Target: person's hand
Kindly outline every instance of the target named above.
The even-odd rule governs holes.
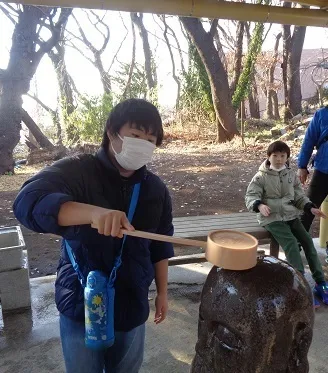
[[[307,169],[298,169],[298,172],[297,173],[300,180],[303,185],[304,185],[306,181],[308,176],[308,172]]]
[[[328,217],[319,209],[315,208],[311,208],[311,210],[310,210],[312,214],[321,218],[325,218],[324,219]]]
[[[167,293],[163,294],[158,294],[156,297],[155,302],[155,306],[156,310],[155,313],[154,322],[157,324],[161,323],[166,317],[168,310],[168,302]]]
[[[100,208],[95,210],[92,216],[92,222],[91,226],[97,229],[98,233],[106,236],[110,236],[122,238],[123,236],[121,230],[124,229],[132,231],[134,230],[134,227],[130,224],[126,215],[124,212],[116,210],[111,210]]]
[[[266,205],[264,204],[260,204],[258,207],[258,208],[260,212],[263,216],[267,217],[269,216],[271,212],[270,208]]]

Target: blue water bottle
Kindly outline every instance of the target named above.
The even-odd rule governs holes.
[[[108,276],[104,273],[98,270],[89,272],[87,279],[86,286],[84,290],[85,308],[85,342],[86,346],[92,349],[97,350],[105,349],[113,345],[115,337],[114,332],[114,301],[115,291],[114,287],[109,285]]]

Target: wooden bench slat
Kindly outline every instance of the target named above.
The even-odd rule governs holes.
[[[250,232],[264,232],[268,233],[265,229],[259,226],[255,227],[249,226],[242,226],[244,225],[239,226],[235,225],[228,226],[225,224],[221,224],[223,225],[216,225],[212,227],[209,226],[205,227],[198,227],[198,229],[178,229],[180,228],[175,226],[175,235],[179,235],[194,236],[205,235],[207,236],[210,231],[222,229],[241,230],[242,230],[246,232],[252,231]]]
[[[229,229],[240,228],[245,229],[260,230],[264,229],[258,224],[252,224],[249,222],[241,223],[243,222],[234,222],[230,223],[224,222],[216,222],[213,224],[207,224],[195,226],[196,225],[186,226],[181,226],[177,224],[174,224],[175,230],[181,232],[186,232],[191,231],[189,232],[204,231],[208,231],[220,229],[225,229],[223,228]]]
[[[188,216],[180,217],[176,217],[172,220],[182,223],[185,221],[187,222],[207,220],[214,220],[218,219],[220,220],[225,219],[229,220],[231,219],[233,220],[237,218],[249,218],[256,219],[256,213],[245,212],[243,213],[233,213],[229,214],[211,215]]]
[[[244,226],[258,227],[259,223],[255,220],[246,219],[244,220],[226,220],[222,219],[224,220],[211,220],[199,222],[198,223],[194,221],[189,224],[185,223],[182,224],[178,222],[173,221],[173,224],[180,229],[190,229],[194,228],[211,226],[214,227],[218,225],[222,225],[233,226],[233,225]]]
[[[260,244],[262,244],[270,242],[270,254],[278,258],[279,246],[275,240],[272,237],[269,232],[259,225],[256,219],[256,214],[248,212],[240,213],[217,215],[208,215],[196,216],[178,217],[173,219],[173,223],[175,230],[174,235],[178,237],[207,241],[207,236],[210,231],[222,229],[231,229],[251,234],[258,239]],[[182,258],[182,264],[189,263],[199,262],[204,254],[194,254],[197,256],[187,254],[186,259]],[[179,263],[172,258],[172,263]],[[173,266],[177,264],[169,264]]]

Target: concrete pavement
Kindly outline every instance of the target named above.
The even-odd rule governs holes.
[[[194,348],[197,337],[197,327],[199,300],[202,286],[211,267],[209,263],[178,266],[169,268],[169,290],[170,310],[167,320],[162,324],[157,326],[153,323],[154,311],[153,300],[155,296],[154,285],[150,291],[151,314],[147,324],[146,345],[144,362],[141,373],[188,373],[194,353]],[[59,336],[58,315],[54,302],[54,276],[31,279],[32,311],[19,314],[12,314],[0,319],[0,373],[45,373],[49,372],[64,373],[64,368]],[[310,367],[310,373],[326,373],[328,369],[328,306],[323,305],[316,312],[314,335],[309,355]],[[317,249],[324,264],[325,253],[323,249]],[[312,281],[308,273],[307,278]]]

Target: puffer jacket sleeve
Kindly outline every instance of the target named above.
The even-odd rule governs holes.
[[[260,212],[258,211],[258,207],[262,202],[264,191],[263,178],[261,174],[257,173],[253,178],[248,186],[245,197],[245,201],[247,209],[251,212]]]
[[[69,201],[77,201],[78,191],[81,186],[83,178],[79,172],[81,168],[79,159],[66,158],[55,163],[51,166],[47,167],[25,182],[14,202],[13,207],[14,214],[21,224],[31,230],[41,233],[52,233],[63,237],[69,239],[75,238],[79,227],[62,227],[58,225],[58,215],[61,205]]]
[[[309,161],[314,149],[318,142],[320,137],[320,111],[317,111],[314,115],[307,129],[298,159],[298,168],[303,169],[307,168]]]
[[[310,201],[308,197],[307,197],[305,193],[302,185],[297,175],[295,173],[294,175],[294,199],[295,207],[301,210],[304,210],[305,205],[306,205],[311,202]]]
[[[172,204],[168,189],[165,186],[165,192],[164,197],[163,208],[161,217],[159,227],[156,233],[166,235],[173,236],[174,230],[172,222]],[[150,247],[151,259],[153,264],[160,261],[174,256],[173,246],[171,243],[156,241],[152,241]]]

